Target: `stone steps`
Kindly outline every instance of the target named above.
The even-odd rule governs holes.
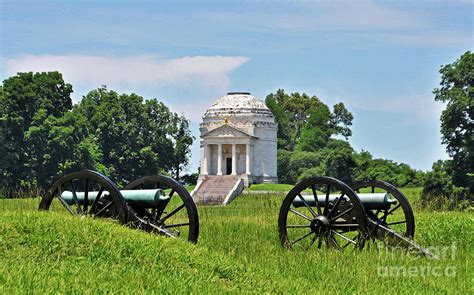
[[[208,176],[203,182],[199,188],[198,191],[194,192],[193,197],[197,204],[208,205],[222,205],[227,196],[232,190],[237,182],[240,181],[240,176],[226,175],[224,176]]]

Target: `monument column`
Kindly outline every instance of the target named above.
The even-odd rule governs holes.
[[[251,167],[250,169],[251,163],[251,146],[248,142],[248,144],[246,144],[246,174],[249,175],[251,174]]]
[[[232,144],[232,171],[231,175],[237,175],[236,171],[237,161],[236,148],[236,144]]]
[[[218,148],[217,153],[218,153],[217,162],[217,175],[222,175],[222,144],[218,144]]]
[[[209,175],[210,173],[210,146],[209,144],[205,144],[204,158],[205,162],[205,168],[204,173],[205,175]]]

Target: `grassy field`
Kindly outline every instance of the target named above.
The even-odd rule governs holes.
[[[442,259],[432,260],[385,249],[379,252],[373,247],[357,252],[326,252],[286,251],[279,243],[276,225],[278,212],[283,195],[242,195],[227,207],[199,207],[201,230],[198,245],[193,245],[181,240],[173,240],[126,228],[111,221],[75,218],[71,216],[37,211],[38,199],[0,200],[0,294],[21,293],[52,293],[145,292],[153,290],[157,293],[293,293],[305,294],[326,293],[402,293],[407,294],[432,293],[473,294],[474,220],[472,212],[434,212],[415,210],[417,226],[415,238],[423,246],[430,246]],[[420,189],[409,189],[404,192],[415,204]]]

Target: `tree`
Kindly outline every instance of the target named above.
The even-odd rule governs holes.
[[[194,138],[191,134],[189,128],[189,121],[184,117],[177,117],[177,130],[173,136],[174,142],[173,167],[175,179],[180,180],[180,172],[189,164],[190,146],[192,145]]]
[[[469,200],[469,189],[455,186],[453,183],[452,172],[454,168],[454,162],[451,160],[439,160],[433,164],[432,171],[426,174],[425,184],[421,196],[422,205],[425,207],[429,207],[435,209],[453,209],[459,204],[463,204],[463,200]]]
[[[126,183],[141,176],[171,172],[178,173],[188,163],[189,147],[192,143],[187,120],[174,114],[162,103],[154,99],[147,100],[136,94],[119,94],[103,86],[88,93],[76,107],[75,111],[88,118],[89,128],[97,140],[103,155],[102,163],[107,167],[110,176],[114,178],[118,183]]]
[[[61,74],[57,72],[39,73],[20,73],[3,81],[3,85],[0,94],[0,139],[2,139],[2,158],[0,168],[0,184],[9,194],[18,189],[36,186],[35,175],[30,163],[31,149],[25,136],[39,112],[44,120],[51,116],[59,118],[72,108],[72,101],[70,95],[72,91],[72,86],[64,81]]]
[[[266,98],[266,103],[275,115],[275,119],[279,126],[278,135],[280,145],[279,148],[283,148],[288,150],[293,151],[300,138],[302,131],[310,116],[310,114],[314,109],[325,105],[315,96],[309,96],[305,93],[301,94],[296,92],[291,94],[286,94],[281,88],[275,94],[271,93]]]
[[[65,113],[63,117],[56,117],[52,115],[46,116],[46,110],[42,109],[35,115],[30,127],[25,134],[25,141],[30,151],[28,166],[31,170],[34,176],[35,185],[44,188],[48,186],[53,178],[66,173],[83,169],[91,169],[99,171],[103,173],[107,173],[107,169],[101,164],[102,158],[102,153],[96,138],[90,133],[87,120],[81,114],[70,112]]]
[[[331,127],[331,113],[329,109],[325,104],[320,106],[309,111],[309,116],[307,122],[304,126],[299,139],[296,145],[297,149],[303,151],[316,151],[326,146],[329,139],[334,131]]]
[[[350,128],[352,124],[353,116],[345,107],[343,103],[339,103],[334,105],[332,113],[328,106],[321,102],[319,98],[315,96],[310,96],[305,93],[301,94],[297,92],[289,94],[285,93],[281,88],[275,94],[271,93],[266,98],[266,104],[272,111],[275,117],[275,120],[278,125],[278,174],[281,181],[291,183],[301,178],[302,168],[307,170],[315,167],[313,166],[308,166],[306,162],[301,165],[293,165],[294,169],[290,169],[292,163],[297,163],[302,156],[305,160],[318,159],[322,162],[321,151],[327,149],[330,142],[334,143],[331,137],[335,135],[343,135],[346,139],[352,134]],[[326,165],[311,170],[311,173],[320,172],[325,175],[329,173],[333,175],[339,175],[347,178],[346,171],[337,171]],[[325,154],[328,163],[335,159],[328,155],[339,155],[340,149],[331,154],[328,150]],[[344,165],[336,160],[335,169],[342,169],[347,164],[352,168],[352,164],[346,163]],[[352,151],[349,144],[345,145]],[[322,164],[318,161],[318,165]]]
[[[440,101],[447,104],[441,116],[441,124],[442,142],[447,145],[446,148],[449,155],[453,158],[452,175],[454,184],[461,187],[467,187],[474,192],[474,54],[468,51],[457,60],[451,64],[442,66],[440,70],[441,78],[440,87],[433,90],[436,101]]]
[[[352,134],[352,130],[351,132],[350,126],[352,126],[353,116],[345,107],[345,105],[341,102],[333,106],[333,110],[330,121],[331,126],[334,130],[334,134],[339,134],[345,137],[346,141]]]
[[[290,167],[290,162],[292,154],[293,153],[289,151],[284,149],[278,149],[277,152],[277,168],[279,180],[280,183],[286,183],[288,184],[295,183],[297,177],[297,172]]]
[[[185,118],[173,113],[163,104],[154,99],[146,100],[135,94],[118,94],[103,87],[88,93],[81,102],[73,107],[71,98],[72,86],[64,82],[60,73],[56,72],[47,73],[20,73],[5,80],[0,87],[0,151],[0,186],[5,193],[10,196],[19,189],[46,188],[54,177],[74,170],[85,169],[97,170],[113,177],[121,184],[148,174],[152,174],[174,172],[177,177],[189,161],[189,148],[193,140],[189,130],[189,123]]]

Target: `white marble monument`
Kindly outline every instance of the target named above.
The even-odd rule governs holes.
[[[255,183],[274,183],[278,182],[277,173],[277,126],[272,113],[265,103],[249,93],[243,92],[231,92],[217,100],[206,112],[203,117],[203,121],[200,125],[201,152],[200,175],[199,180],[202,181],[211,176],[235,175],[242,179],[245,186]]]

